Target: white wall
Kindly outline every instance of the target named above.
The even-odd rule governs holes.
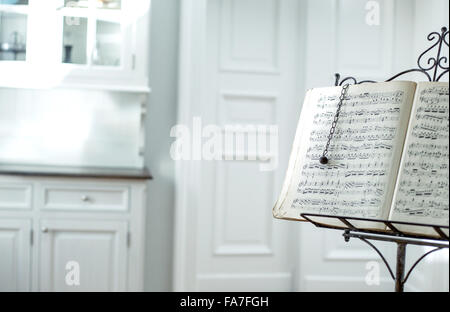
[[[0,162],[4,163],[79,166],[142,167],[144,158],[140,154],[142,141],[141,120],[141,96],[137,94],[88,90],[63,89],[47,90],[15,89],[0,88]]]
[[[145,274],[146,274],[145,291],[171,291],[172,271],[173,231],[174,223],[174,164],[169,155],[170,145],[172,140],[169,136],[171,127],[176,124],[177,111],[178,36],[179,0],[152,0],[152,6],[150,72],[150,84],[153,90],[148,106],[146,163],[155,179],[148,185],[146,261]]]

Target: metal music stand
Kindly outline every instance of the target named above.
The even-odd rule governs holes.
[[[449,227],[443,226],[383,220],[379,220],[331,215],[324,215],[304,213],[300,216],[317,227],[338,230],[344,230],[343,236],[346,242],[349,242],[351,238],[355,238],[359,239],[367,244],[375,250],[385,264],[391,276],[395,282],[395,292],[404,292],[404,286],[413,271],[421,261],[429,255],[435,252],[449,247],[449,237],[445,232]],[[449,73],[449,58],[442,53],[445,46],[449,49],[449,32],[446,27],[442,27],[441,32],[432,32],[427,36],[427,40],[434,43],[420,55],[417,61],[417,68],[406,70],[395,75],[387,80],[387,82],[392,81],[404,75],[412,73],[419,73],[424,75],[429,81],[436,82]],[[381,252],[371,241],[383,241],[397,243],[397,250],[396,271],[394,272],[385,257]],[[407,245],[413,245],[433,247],[434,249],[423,254],[412,266],[406,274],[405,262]],[[399,225],[406,225],[426,228],[434,230],[435,235],[426,236],[407,233],[398,229]],[[336,74],[335,86],[341,86],[348,84],[376,83],[376,81],[368,80],[359,81],[353,77],[348,77],[341,79],[341,74]],[[390,230],[370,230],[354,226],[355,221],[366,221],[383,225]],[[340,221],[343,226],[332,226],[321,223],[313,218],[331,218]],[[426,56],[435,49],[436,51],[436,56]]]

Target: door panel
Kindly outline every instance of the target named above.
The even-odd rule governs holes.
[[[31,220],[24,220],[2,219],[0,220],[0,292],[30,291],[30,264],[31,240]]]
[[[31,209],[31,202],[32,186],[28,184],[20,184],[2,183],[0,186],[0,210]]]
[[[127,222],[122,222],[41,220],[40,285],[40,291],[126,291],[127,257]]]

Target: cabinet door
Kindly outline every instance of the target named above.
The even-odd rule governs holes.
[[[40,234],[40,291],[126,291],[127,267],[127,223],[116,221],[78,221],[42,220]]]
[[[18,76],[26,77],[26,71],[29,59],[30,38],[29,34],[30,26],[30,8],[29,1],[8,1],[0,0],[0,71],[3,75],[0,75],[0,86],[8,86],[10,80],[17,81]]]
[[[61,69],[65,74],[64,83],[70,85],[77,85],[89,83],[98,84],[103,84],[102,88],[106,88],[109,84],[122,88],[146,88],[145,74],[141,75],[137,65],[146,66],[141,59],[137,59],[137,49],[141,47],[139,42],[146,41],[145,37],[137,37],[137,27],[149,27],[142,20],[146,21],[149,8],[149,1],[135,0],[122,1],[118,0],[103,1],[91,0],[65,0],[61,7],[57,8],[58,21],[57,48],[59,53],[58,60]]]
[[[0,62],[22,62],[27,60],[27,51],[28,23],[29,5],[28,0],[24,0],[20,1],[0,1]]]
[[[25,220],[3,219],[0,219],[0,292],[29,291],[30,289],[30,268],[31,232],[31,220]]]

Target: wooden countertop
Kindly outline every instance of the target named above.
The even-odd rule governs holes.
[[[0,163],[0,175],[28,176],[45,177],[64,177],[87,178],[123,179],[151,180],[153,178],[147,168],[138,169],[128,168],[116,168],[94,167],[67,167],[63,166],[31,165],[25,165],[3,164]]]

